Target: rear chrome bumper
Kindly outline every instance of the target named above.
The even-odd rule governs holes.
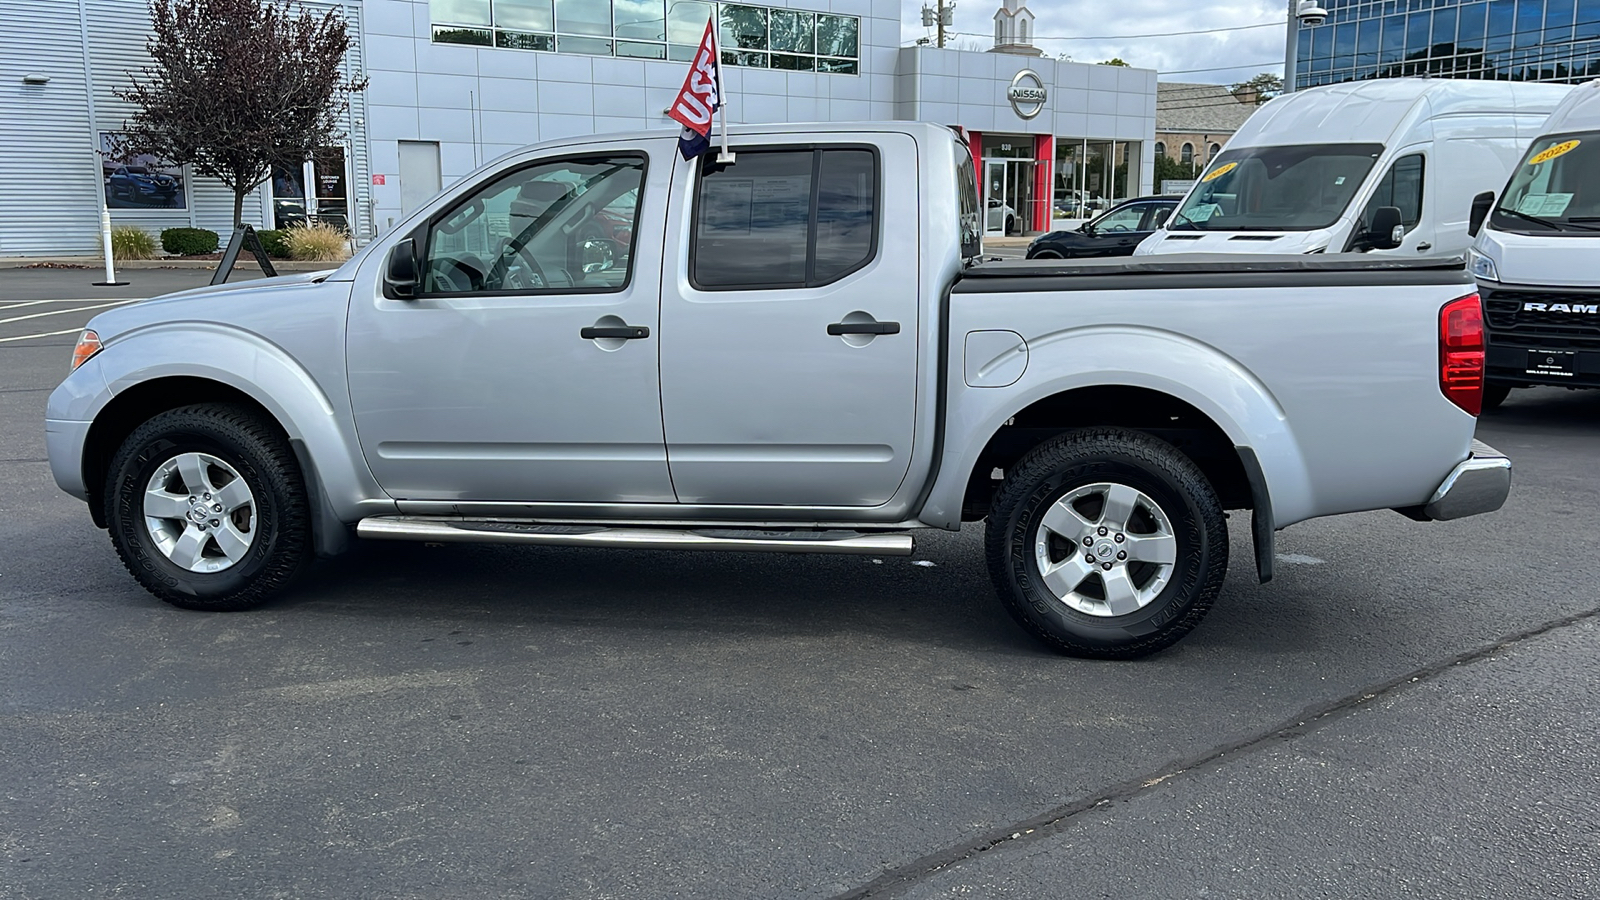
[[[1512,468],[1510,459],[1481,441],[1473,440],[1470,457],[1457,465],[1438,487],[1422,510],[1426,518],[1434,520],[1452,520],[1494,511],[1503,505],[1509,494]]]

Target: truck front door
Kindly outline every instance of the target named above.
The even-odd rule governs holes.
[[[829,142],[736,147],[737,162],[723,166],[710,155],[678,166],[666,255],[675,262],[663,282],[661,363],[662,397],[669,462],[674,485],[681,503],[845,507],[881,506],[897,492],[909,469],[916,412],[919,322],[917,148],[909,135],[829,135]]]
[[[378,483],[397,500],[674,502],[662,429],[658,371],[661,228],[676,142],[665,140],[625,146],[591,145],[560,157],[529,160],[494,172],[412,232],[421,281],[414,297],[386,296],[381,289],[352,302],[347,341],[349,388],[362,450]]]

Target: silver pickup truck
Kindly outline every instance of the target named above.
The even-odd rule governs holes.
[[[899,123],[736,129],[734,163],[679,159],[674,134],[604,136],[531,146],[472,173],[334,272],[195,290],[102,313],[88,324],[66,379],[49,400],[46,428],[52,473],[63,490],[86,501],[134,578],[159,597],[186,609],[239,610],[260,604],[351,538],[664,549],[911,554],[913,531],[987,519],[987,560],[1001,601],[1025,629],[1063,653],[1132,658],[1173,644],[1202,619],[1221,587],[1230,552],[1224,510],[1251,510],[1257,572],[1271,577],[1274,530],[1313,517],[1390,507],[1422,521],[1494,511],[1509,493],[1510,461],[1473,439],[1484,379],[1480,302],[1459,262],[1226,256],[1090,263],[980,263],[980,205],[969,150],[941,126]]]

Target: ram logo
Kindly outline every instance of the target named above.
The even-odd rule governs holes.
[[[1600,314],[1600,304],[1581,304],[1525,302],[1522,311],[1536,312],[1573,313]]]

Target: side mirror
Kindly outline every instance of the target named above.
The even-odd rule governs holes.
[[[1469,236],[1476,237],[1494,205],[1495,195],[1493,191],[1486,191],[1475,196],[1472,201],[1470,211],[1468,232]]]
[[[411,299],[415,297],[418,284],[418,273],[414,239],[408,238],[398,243],[391,251],[388,257],[384,278],[385,295],[394,299]]]
[[[1403,241],[1405,232],[1401,211],[1396,207],[1379,207],[1375,212],[1371,228],[1368,232],[1366,241],[1371,249],[1382,250],[1390,250],[1398,248]]]
[[[1086,235],[1091,235],[1094,233],[1094,229],[1091,223],[1086,221],[1078,227],[1077,231]]]

